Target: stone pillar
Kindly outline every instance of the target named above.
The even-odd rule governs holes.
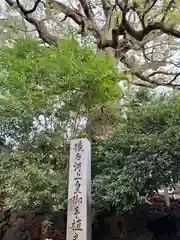
[[[91,145],[88,139],[85,138],[81,139],[77,139],[71,140],[70,150],[69,173],[68,203],[67,224],[67,231],[66,240],[91,240]]]

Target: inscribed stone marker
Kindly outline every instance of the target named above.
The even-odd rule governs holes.
[[[66,240],[91,240],[91,181],[91,145],[88,139],[85,138],[81,139],[77,139],[71,140],[70,150],[69,173],[68,203],[67,226]]]

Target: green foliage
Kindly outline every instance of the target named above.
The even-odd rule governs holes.
[[[119,211],[123,212],[130,211],[135,206],[142,201],[144,196],[149,192],[155,191],[163,186],[175,186],[179,180],[179,167],[180,149],[179,145],[180,137],[179,129],[180,113],[180,96],[174,95],[176,96],[163,99],[157,99],[145,102],[140,106],[132,108],[127,112],[127,119],[124,123],[120,124],[119,128],[115,135],[107,140],[98,143],[93,153],[94,155],[94,178],[93,182],[94,186],[94,195],[96,206],[102,208],[115,206]]]
[[[68,140],[71,136],[71,131],[78,131],[79,129],[76,119],[84,118],[88,119],[92,116],[92,112],[98,106],[117,99],[121,96],[121,92],[118,86],[118,81],[124,76],[116,70],[113,59],[106,55],[95,55],[91,48],[79,43],[72,38],[60,42],[58,47],[44,47],[39,45],[35,40],[29,39],[23,39],[18,43],[11,47],[2,47],[0,50],[0,66],[1,70],[0,77],[0,137],[8,140],[8,149],[2,150],[0,154],[1,163],[0,168],[1,181],[0,192],[6,195],[4,207],[11,207],[15,209],[20,209],[28,207],[34,208],[46,204],[55,209],[59,209],[65,206],[67,197],[67,178],[68,156],[69,145]]]
[[[28,207],[32,209],[35,209],[40,206],[45,204],[49,206],[53,210],[58,210],[62,209],[66,206],[67,184],[65,172],[54,170],[51,165],[43,162],[44,155],[40,154],[35,153],[35,154],[24,152],[16,152],[9,154],[6,151],[0,154],[1,160],[0,170],[1,182],[1,192],[4,192],[6,197],[5,198],[4,208],[21,209],[25,209]]]
[[[39,116],[42,115],[48,118],[53,115],[55,118],[60,114],[66,123],[68,119],[73,114],[86,116],[90,114],[92,109],[95,105],[104,103],[111,100],[117,99],[121,93],[117,83],[123,76],[118,72],[114,66],[114,62],[108,55],[94,55],[93,51],[89,48],[81,46],[73,39],[61,41],[58,48],[54,47],[48,48],[40,47],[36,41],[30,40],[22,40],[12,48],[1,49],[0,65],[2,69],[0,79],[2,88],[1,91],[2,96],[0,100],[1,114],[6,120],[3,119],[3,125],[10,118],[14,125],[17,119],[12,119],[12,115],[18,118],[19,129],[16,129],[16,133],[20,134],[20,130],[23,135],[25,131],[32,131],[33,125],[33,120],[38,121]]]
[[[53,209],[60,209],[66,207],[67,191],[67,177],[69,145],[72,130],[76,129],[76,136],[89,137],[89,133],[76,123],[85,117],[93,129],[96,122],[99,127],[107,123],[116,124],[116,130],[113,136],[105,140],[98,141],[93,144],[92,154],[93,172],[93,197],[95,208],[110,208],[114,206],[118,211],[125,212],[129,211],[140,202],[147,192],[151,192],[165,185],[175,186],[179,179],[179,166],[180,150],[179,146],[180,136],[179,131],[180,109],[179,103],[180,98],[178,94],[169,97],[157,98],[146,91],[137,92],[133,100],[124,107],[125,116],[121,116],[114,106],[116,101],[122,96],[117,82],[125,76],[118,72],[114,66],[114,61],[107,55],[95,55],[92,49],[85,45],[80,45],[73,39],[61,41],[58,47],[51,47],[45,48],[33,40],[22,40],[10,48],[1,48],[0,57],[1,72],[0,77],[0,138],[8,140],[7,146],[3,146],[3,140],[0,149],[0,174],[1,178],[0,193],[5,196],[4,207],[17,209],[42,207],[46,205]],[[102,107],[105,113],[102,117]],[[117,116],[119,117],[117,125]]]

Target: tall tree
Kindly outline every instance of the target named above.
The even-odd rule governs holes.
[[[68,142],[71,137],[75,137],[82,133],[91,138],[93,133],[100,126],[113,119],[113,108],[107,103],[115,101],[121,96],[121,92],[117,82],[126,76],[116,69],[112,57],[101,55],[95,55],[92,48],[78,43],[76,40],[72,39],[61,41],[60,45],[56,47],[52,46],[48,48],[39,45],[37,41],[30,39],[24,39],[10,47],[4,46],[0,48],[0,63],[1,69],[0,80],[1,84],[0,91],[0,158],[1,162],[0,169],[1,182],[0,189],[0,194],[5,195],[5,201],[4,206],[9,207],[20,208],[28,206],[34,207],[38,207],[45,202],[55,208],[59,208],[64,206],[65,195],[67,188],[66,181],[67,177],[68,151],[69,147]],[[88,121],[88,128],[86,128],[85,121]],[[100,111],[103,106],[105,111]],[[94,116],[96,112],[96,119]]]
[[[175,88],[179,88],[179,75],[180,77],[179,64],[180,61],[178,52],[179,48],[178,38],[180,38],[179,23],[179,18],[180,2],[172,0],[99,0],[96,1],[90,0],[63,1],[51,0],[46,1],[36,0],[33,5],[32,2],[25,4],[19,0],[4,0],[4,2],[23,17],[28,24],[33,25],[37,32],[39,37],[46,43],[50,45],[57,45],[62,35],[62,29],[59,27],[63,24],[62,22],[67,21],[74,29],[78,29],[79,34],[83,35],[88,33],[96,44],[98,49],[112,54],[117,60],[117,64],[121,63],[125,71],[129,71],[132,76],[132,82],[136,85],[149,87],[153,88],[157,86],[166,86]]]

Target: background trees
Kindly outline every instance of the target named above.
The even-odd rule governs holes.
[[[4,208],[22,209],[27,208],[41,208],[46,206],[48,210],[54,209],[58,210],[66,208],[67,190],[67,175],[69,148],[69,141],[70,137],[82,136],[89,137],[92,142],[92,148],[93,180],[92,185],[94,205],[96,209],[108,209],[114,206],[117,211],[124,212],[130,211],[138,204],[145,200],[147,196],[163,186],[169,186],[173,187],[179,182],[179,121],[180,117],[179,94],[175,92],[171,95],[162,97],[152,94],[146,90],[134,92],[133,100],[117,103],[122,96],[118,81],[127,77],[117,70],[114,64],[114,59],[108,55],[95,55],[92,48],[80,44],[73,38],[62,41],[58,47],[51,46],[47,48],[39,45],[36,40],[24,39],[11,47],[2,47],[0,57],[1,72],[0,107],[1,160],[0,169],[1,182],[0,190]],[[104,138],[104,132],[100,129],[110,125],[114,127],[110,137]]]
[[[115,135],[107,140],[99,142],[94,150],[94,178],[95,198],[98,207],[109,207],[114,206],[121,212],[128,211],[138,204],[143,202],[154,193],[163,186],[167,186],[173,189],[177,184],[179,180],[179,139],[179,115],[180,111],[179,100],[179,94],[172,97],[160,98],[143,101],[142,105],[136,106],[133,104],[126,113],[127,120],[121,121]]]
[[[14,19],[21,20],[18,28],[12,27],[10,33],[7,37],[6,46],[2,45],[0,51],[0,131],[1,141],[0,152],[1,192],[4,207],[17,209],[28,207],[41,207],[48,204],[49,208],[57,209],[64,208],[66,204],[67,178],[69,139],[73,137],[89,137],[93,146],[93,192],[94,206],[98,209],[114,207],[119,211],[129,211],[147,196],[161,186],[175,186],[179,180],[178,162],[179,156],[179,136],[178,131],[179,117],[179,95],[175,92],[169,97],[160,98],[155,95],[149,96],[150,92],[145,90],[129,89],[127,96],[123,87],[118,86],[124,80],[128,80],[129,87],[132,83],[136,85],[151,88],[158,86],[166,86],[178,89],[179,65],[178,47],[179,29],[178,15],[179,2],[169,1],[111,1],[90,2],[81,0],[72,2],[51,1],[45,2],[37,1],[33,3],[5,0],[1,21],[3,29],[8,29],[7,23],[14,24]],[[17,12],[13,20],[8,18]],[[67,38],[68,33],[72,34],[73,38]],[[104,139],[110,132],[112,137]],[[30,34],[35,40],[27,38]]]
[[[4,6],[9,8],[8,13],[4,18],[8,18],[7,16],[18,12],[20,17],[24,19],[27,24],[28,31],[34,29],[39,37],[44,42],[50,45],[57,45],[58,41],[62,38],[64,30],[69,26],[81,35],[88,35],[100,51],[104,50],[115,57],[119,66],[132,75],[132,82],[136,85],[149,87],[164,86],[169,86],[174,88],[179,87],[178,79],[179,77],[179,45],[178,40],[180,36],[179,27],[179,9],[180,5],[179,1],[169,1],[165,0],[161,1],[154,0],[152,1],[128,0],[124,1],[118,0],[101,0],[97,1],[89,0],[65,1],[58,1],[54,0],[44,1],[39,0],[32,2],[25,2],[9,0],[4,0]]]

